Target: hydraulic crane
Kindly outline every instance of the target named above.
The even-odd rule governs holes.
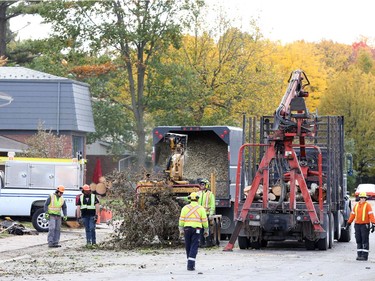
[[[268,137],[268,142],[264,146],[266,150],[254,177],[248,194],[240,212],[238,216],[239,196],[240,196],[239,187],[241,181],[239,171],[242,164],[242,156],[244,148],[252,144],[243,144],[240,149],[238,163],[238,170],[236,182],[236,193],[234,213],[236,220],[236,225],[232,235],[224,251],[228,251],[232,250],[251,208],[255,196],[258,188],[263,188],[262,203],[263,209],[269,209],[269,200],[268,196],[271,162],[276,168],[276,170],[280,177],[281,193],[279,201],[275,208],[284,208],[282,204],[286,199],[286,182],[290,183],[289,202],[288,206],[289,210],[282,210],[292,213],[296,206],[296,190],[298,186],[305,202],[309,219],[315,233],[326,233],[322,226],[323,222],[322,167],[322,156],[319,147],[306,144],[305,139],[314,135],[314,127],[313,116],[308,112],[305,102],[305,98],[308,97],[308,93],[305,89],[310,83],[305,73],[301,70],[295,70],[291,75],[289,79],[289,84],[280,104],[274,114],[274,119],[272,132]],[[310,195],[305,179],[312,176],[318,178],[319,188],[319,211],[317,212]],[[310,170],[306,160],[306,148],[318,149],[318,171]],[[299,150],[298,156],[296,152],[296,146]]]

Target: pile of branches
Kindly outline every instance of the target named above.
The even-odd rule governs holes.
[[[137,194],[136,189],[136,183],[142,177],[131,172],[117,172],[106,176],[107,180],[112,182],[112,187],[105,200],[105,206],[112,211],[113,217],[112,223],[114,227],[114,232],[108,240],[103,244],[107,248],[116,250],[125,249],[132,249],[142,247],[150,247],[155,246],[160,247],[175,246],[179,244],[178,220],[181,208],[171,192],[167,189],[154,190],[149,194]]]

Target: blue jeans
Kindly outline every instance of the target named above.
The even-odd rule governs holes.
[[[82,217],[82,220],[85,227],[85,231],[86,235],[87,244],[96,244],[96,233],[95,231],[96,227],[96,223],[95,216],[88,216],[86,217]]]

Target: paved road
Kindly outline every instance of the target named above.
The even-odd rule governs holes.
[[[195,272],[187,272],[186,267],[186,259],[183,248],[166,250],[121,251],[89,250],[82,248],[84,241],[83,229],[76,231],[65,231],[62,236],[62,248],[54,249],[47,248],[45,233],[38,236],[17,236],[4,239],[0,239],[0,280],[24,281],[29,280],[112,280],[126,280],[155,281],[176,280],[180,281],[192,279],[197,280],[253,281],[316,280],[328,281],[341,280],[371,281],[375,280],[375,233],[370,235],[370,253],[369,260],[365,262],[356,261],[356,246],[353,234],[350,243],[340,243],[335,241],[333,249],[326,251],[306,251],[304,246],[293,242],[271,243],[267,248],[260,250],[240,250],[236,246],[232,252],[222,252],[226,242],[222,242],[220,247],[199,250]],[[103,240],[108,233],[108,229],[98,230],[99,235]]]

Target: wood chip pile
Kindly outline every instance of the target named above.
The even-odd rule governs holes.
[[[204,138],[193,135],[189,135],[186,153],[185,154],[184,179],[188,180],[191,183],[196,183],[197,178],[205,178],[210,179],[212,173],[214,173],[216,177],[216,198],[226,198],[228,195],[228,172],[229,167],[228,160],[228,149],[226,144],[217,138]],[[162,142],[158,144],[157,151],[161,151],[156,157],[156,165],[160,170],[165,169],[166,165],[171,153],[168,144]]]

